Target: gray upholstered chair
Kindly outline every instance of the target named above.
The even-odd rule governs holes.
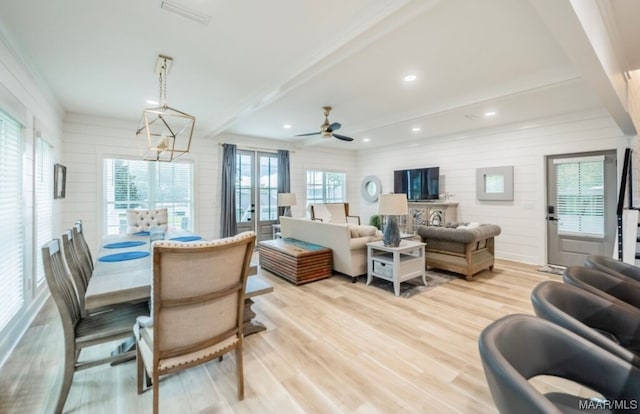
[[[134,233],[142,231],[150,231],[151,228],[156,227],[160,228],[166,232],[168,228],[168,212],[167,208],[161,208],[159,209],[148,210],[140,209],[131,209],[127,210],[127,215],[128,233]]]
[[[134,328],[137,344],[137,373],[138,393],[144,392],[143,379],[150,377],[153,388],[153,412],[157,414],[159,403],[159,377],[210,361],[235,349],[238,399],[244,399],[243,352],[243,315],[246,284],[256,237],[254,232],[245,232],[236,236],[207,242],[184,243],[168,241],[156,241],[153,246],[154,271],[152,290],[152,319],[148,321],[141,320]]]
[[[531,299],[534,310],[537,316],[570,330],[596,344],[626,361],[640,368],[640,310],[620,300],[610,301],[602,297],[571,285],[550,281],[541,282],[532,292]]]
[[[637,401],[640,387],[640,370],[627,362],[572,332],[543,319],[528,315],[515,314],[506,316],[492,323],[483,330],[479,339],[479,350],[486,378],[494,401],[500,413],[507,414],[545,414],[590,412],[579,408],[593,401],[564,392],[551,392],[544,394],[538,390],[528,380],[541,375],[550,375],[566,379],[590,388],[610,401]],[[602,410],[596,412],[606,412],[621,413],[630,411],[614,409],[610,411]]]
[[[621,278],[595,269],[582,266],[570,266],[565,269],[562,276],[565,283],[573,285],[606,298],[611,301],[615,301],[612,298],[618,299],[640,309],[640,283],[628,278]]]
[[[632,279],[640,283],[640,267],[617,260],[607,256],[597,255],[589,255],[585,261],[585,266],[609,273],[615,276],[619,276],[621,275]]]
[[[102,344],[129,337],[131,333],[131,328],[139,315],[148,315],[148,308],[146,303],[132,305],[85,316],[71,276],[68,272],[60,247],[59,239],[55,239],[42,246],[42,255],[43,265],[48,286],[59,313],[63,329],[64,347],[64,357],[62,383],[57,399],[55,413],[62,413],[72,382],[74,372],[80,370],[111,362],[123,361],[131,358],[135,352],[107,355],[101,358],[88,360],[80,359],[81,352],[84,348]]]

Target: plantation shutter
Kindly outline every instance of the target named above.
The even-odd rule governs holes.
[[[22,208],[22,172],[21,127],[19,123],[0,110],[0,220],[2,227],[0,234],[0,299],[0,331],[2,331],[22,307],[24,302],[23,291],[23,280],[24,242]]]
[[[565,235],[574,235],[598,237],[604,237],[604,156],[592,156],[586,157],[558,159],[554,160],[556,172],[556,181],[557,197],[556,202],[558,218],[558,233]]]
[[[43,281],[45,277],[43,268],[41,247],[53,238],[52,232],[53,224],[53,174],[52,147],[42,138],[36,139],[35,168],[35,200],[36,222],[34,227],[36,232],[36,276],[38,285]]]

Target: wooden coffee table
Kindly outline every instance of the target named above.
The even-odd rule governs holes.
[[[298,285],[330,277],[332,274],[332,249],[290,238],[282,238],[278,239],[259,242],[259,261],[262,268],[282,277],[291,282]]]

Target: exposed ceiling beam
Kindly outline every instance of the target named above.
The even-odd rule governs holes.
[[[636,131],[630,115],[627,110],[627,83],[624,72],[611,41],[595,0],[581,0],[578,4],[568,0],[529,0],[565,52],[602,100],[604,106],[612,116],[623,133],[627,135],[635,135]]]

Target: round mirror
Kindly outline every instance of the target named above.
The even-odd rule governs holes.
[[[378,177],[374,176],[368,176],[363,179],[361,187],[361,192],[364,199],[370,202],[377,202],[378,198],[382,191],[381,183]]]

